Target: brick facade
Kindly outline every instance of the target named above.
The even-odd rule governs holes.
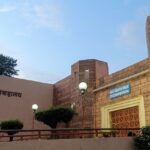
[[[71,104],[75,104],[74,110],[75,109],[77,113],[70,125],[70,127],[82,127],[83,113],[82,101],[82,97],[78,88],[79,82],[85,81],[88,85],[88,89],[84,97],[83,105],[85,106],[84,127],[101,127],[101,108],[106,105],[113,104],[133,98],[139,96],[143,96],[144,100],[146,121],[146,125],[150,125],[150,117],[149,119],[150,111],[150,82],[150,59],[148,58],[128,67],[112,74],[108,75],[108,68],[107,63],[101,61],[95,60],[83,60],[76,63],[71,66],[71,75],[62,80],[58,82],[54,85],[54,99],[53,103],[56,105],[71,106]],[[131,87],[131,91],[129,94],[116,98],[113,100],[110,98],[109,93],[110,89],[126,84],[129,83]]]
[[[123,101],[134,98],[134,97],[143,96],[144,100],[145,110],[145,115],[146,125],[150,125],[150,80],[150,59],[148,58],[140,62],[130,66],[129,67],[117,72],[102,78],[101,77],[99,81],[97,81],[97,88],[95,91],[95,95],[96,99],[95,100],[95,104],[93,108],[94,115],[95,121],[95,127],[101,127],[101,108],[104,106],[117,103],[121,101]],[[110,98],[109,93],[110,89],[123,85],[123,84],[128,83],[129,83],[131,87],[131,91],[130,94],[129,94],[116,98],[113,100]]]
[[[60,105],[67,106],[71,106],[71,104],[75,104],[74,107],[75,105],[74,109],[76,110],[77,114],[74,118],[70,126],[73,127],[82,127],[83,113],[82,108],[83,104],[85,108],[84,123],[84,127],[91,127],[93,126],[93,122],[92,109],[93,101],[94,97],[93,90],[96,86],[96,82],[95,81],[99,79],[101,77],[108,75],[108,68],[107,63],[93,59],[89,59],[91,60],[83,60],[79,61],[71,66],[71,75],[64,79],[58,82],[54,85],[54,105]],[[79,83],[83,81],[86,82],[88,85],[88,89],[85,94],[84,97],[82,97],[78,88]]]
[[[71,76],[69,76],[64,79],[60,81],[55,84],[54,85],[54,92],[53,105],[56,105],[54,106],[59,105],[70,106],[71,89]]]

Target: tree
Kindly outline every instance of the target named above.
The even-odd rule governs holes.
[[[56,128],[58,123],[60,122],[64,122],[67,125],[72,119],[75,114],[75,111],[73,109],[65,107],[52,107],[47,110],[41,111],[36,113],[35,116],[36,120],[40,121],[52,128]]]
[[[8,120],[6,121],[2,121],[0,125],[2,130],[7,130],[5,131],[9,136],[10,134],[10,141],[13,141],[13,136],[11,136],[19,132],[18,129],[22,129],[23,127],[23,123],[21,121],[17,120]],[[6,131],[8,130],[15,130],[13,131]]]
[[[12,77],[14,75],[18,75],[18,70],[15,69],[15,68],[17,65],[17,60],[12,58],[8,56],[4,56],[3,54],[0,54],[0,75],[4,75],[10,77]]]

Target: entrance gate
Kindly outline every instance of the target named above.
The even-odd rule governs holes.
[[[134,106],[134,107],[127,108],[114,111],[110,112],[111,122],[111,126],[114,128],[138,128],[140,127],[139,120],[139,108],[138,106]],[[128,132],[127,134],[127,131],[121,131],[119,134],[119,136],[127,136]]]

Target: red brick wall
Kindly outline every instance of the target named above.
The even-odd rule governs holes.
[[[54,85],[54,95],[53,104],[56,105],[61,105],[70,106],[71,89],[71,76],[69,76],[64,79],[58,82]]]
[[[85,113],[84,120],[85,127],[92,127],[93,125],[92,107],[93,103],[94,96],[93,94],[93,90],[95,87],[96,83],[96,79],[97,79],[108,74],[108,70],[107,63],[93,59],[88,59],[90,60],[82,60],[77,62],[71,66],[71,75],[64,79],[58,82],[54,85],[54,104],[57,105],[64,105],[69,106],[74,103],[75,104],[75,108],[74,109],[76,110],[77,114],[74,118],[71,124],[71,127],[82,127],[83,113],[82,108],[83,110],[82,103],[83,99],[78,88],[79,83],[83,81],[87,83],[88,85],[88,89],[85,94],[84,99]]]
[[[124,78],[135,74],[142,71],[147,69],[150,68],[150,59],[148,58],[146,59],[145,59],[137,63],[130,66],[119,71],[114,73],[100,78],[97,82],[97,87],[103,86],[108,84],[119,80]]]

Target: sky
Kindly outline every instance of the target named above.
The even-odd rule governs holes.
[[[71,65],[79,60],[92,59],[96,59],[107,62],[109,67],[109,74],[118,71],[142,60],[148,57],[145,27],[147,15],[150,15],[150,1],[144,0],[76,0],[4,0],[0,0],[0,53],[17,59],[19,74],[18,78],[37,81],[47,83],[54,83],[62,79],[71,74]]]

